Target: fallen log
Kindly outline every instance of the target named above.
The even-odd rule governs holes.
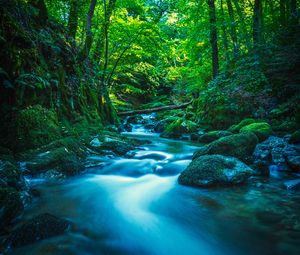
[[[117,113],[118,116],[129,116],[139,114],[145,114],[162,111],[169,110],[181,109],[185,108],[192,103],[192,99],[191,101],[179,105],[175,105],[165,106],[153,108],[141,110],[137,110],[122,112]]]

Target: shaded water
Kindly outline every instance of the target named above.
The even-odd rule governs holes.
[[[208,190],[191,188],[179,185],[177,181],[178,174],[188,165],[197,146],[189,142],[175,141],[159,138],[157,134],[146,133],[140,128],[136,133],[126,134],[139,138],[149,139],[153,142],[141,150],[131,159],[113,159],[103,168],[96,169],[91,173],[75,177],[62,182],[35,183],[36,187],[42,194],[26,212],[25,217],[28,218],[44,212],[67,218],[74,223],[72,229],[64,235],[39,242],[16,250],[13,254],[79,254],[142,254],[167,255],[171,254],[206,255],[214,255],[291,254],[299,254],[300,226],[300,194],[286,191],[282,185],[284,180],[276,178],[252,180],[248,186]]]

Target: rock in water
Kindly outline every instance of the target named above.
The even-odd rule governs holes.
[[[242,162],[235,158],[231,157],[227,157],[220,155],[208,155],[199,157],[191,162],[187,169],[182,172],[178,179],[179,183],[185,185],[202,187],[225,186],[235,185],[243,183],[255,172],[252,169]]]
[[[22,246],[26,245],[45,239],[59,235],[63,233],[70,227],[70,222],[64,219],[62,219],[47,213],[43,213],[45,214],[41,214],[25,223],[21,226],[14,230],[10,236],[7,241],[9,246],[13,247],[13,248]]]
[[[271,136],[266,140],[264,142],[257,145],[253,154],[253,158],[255,167],[259,169],[263,173],[267,172],[270,165],[276,166],[279,171],[291,171],[300,172],[300,147],[295,145],[289,144],[285,138]]]
[[[201,148],[195,153],[193,158],[195,159],[201,156],[206,155],[218,154],[235,157],[241,160],[246,161],[252,154],[258,141],[258,139],[255,134],[250,132],[248,133],[244,133],[226,136],[219,139]]]
[[[296,180],[291,180],[284,182],[284,186],[285,186],[287,190],[296,190],[300,189],[300,179],[294,179]]]

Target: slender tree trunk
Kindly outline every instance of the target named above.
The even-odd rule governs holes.
[[[231,32],[231,36],[233,44],[233,49],[235,59],[237,56],[238,58],[239,52],[238,40],[237,36],[236,27],[236,23],[235,21],[233,8],[231,0],[227,0],[226,2],[227,2],[228,11],[231,23],[230,28]]]
[[[227,35],[227,30],[225,22],[225,18],[223,5],[223,0],[221,0],[221,16],[222,30],[222,34],[224,47],[225,53],[226,62],[228,63],[230,60],[229,51],[229,47]]]
[[[70,8],[68,20],[68,34],[71,38],[75,39],[76,34],[78,25],[78,13],[79,5],[78,0],[71,0],[70,4]]]
[[[116,0],[110,0],[107,4],[107,0],[103,0],[104,14],[104,22],[102,27],[104,39],[103,44],[99,46],[104,48],[103,50],[104,54],[103,59],[104,62],[102,70],[101,81],[99,87],[99,105],[100,109],[99,110],[102,117],[104,121],[109,123],[118,124],[118,118],[109,96],[107,71],[109,54],[109,33],[110,19],[115,8]]]
[[[97,0],[91,0],[91,1],[87,15],[86,20],[86,37],[84,46],[83,51],[83,59],[84,59],[88,58],[89,54],[92,44],[93,40],[92,27],[92,20],[94,13],[95,7],[97,3]]]
[[[216,24],[216,20],[215,1],[213,0],[208,0],[209,9],[210,25],[210,41],[212,49],[212,75],[215,79],[218,74],[219,68],[218,49],[217,29]]]
[[[261,38],[262,20],[262,16],[261,18],[262,12],[262,0],[255,0],[254,10],[253,21],[253,45],[256,50],[261,43]]]

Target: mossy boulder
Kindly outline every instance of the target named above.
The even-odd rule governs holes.
[[[43,152],[36,155],[27,162],[26,165],[27,169],[29,170],[31,174],[36,174],[48,171],[48,170],[55,169],[67,175],[73,175],[78,174],[83,167],[79,159],[76,154],[72,151],[65,147],[60,147],[52,150]]]
[[[278,123],[273,124],[272,127],[275,132],[282,133],[291,133],[297,131],[300,127],[300,125],[294,121],[288,120],[284,121],[278,121]]]
[[[232,132],[233,133],[239,133],[241,129],[252,124],[264,123],[264,121],[262,120],[250,118],[247,118],[243,120],[240,123],[233,125],[229,128],[228,127],[228,131]]]
[[[41,214],[30,220],[14,230],[7,240],[7,245],[14,248],[34,243],[35,242],[62,234],[71,226],[70,222],[66,220],[47,213],[43,213],[45,214]]]
[[[6,227],[19,215],[20,215],[23,210],[23,204],[19,193],[16,189],[9,187],[0,187],[0,233]]]
[[[128,142],[119,141],[115,140],[116,141],[109,141],[105,142],[99,147],[98,147],[97,151],[101,152],[110,151],[119,156],[123,156],[129,152],[130,151],[135,149],[135,147],[131,144]]]
[[[227,130],[230,132],[235,133],[239,133],[240,129],[244,127],[245,126],[249,125],[253,123],[255,123],[258,121],[252,118],[248,118],[241,121],[241,122],[235,125],[233,125]]]
[[[263,141],[269,137],[272,133],[273,132],[271,127],[268,123],[264,122],[260,122],[262,123],[253,123],[243,127],[243,128],[240,129],[240,133],[252,132],[253,133],[258,137],[260,141]]]
[[[195,159],[201,156],[205,155],[218,154],[222,155],[235,157],[239,159],[244,161],[248,161],[254,150],[259,141],[257,137],[254,133],[248,132],[246,133],[236,134],[224,137],[221,138],[201,148],[194,154],[193,158]]]
[[[182,119],[178,119],[167,125],[167,126],[161,135],[161,137],[168,138],[180,138],[183,134],[187,133],[191,133],[196,131],[197,129],[197,124],[191,121]]]
[[[18,190],[21,190],[25,189],[26,185],[22,174],[20,170],[17,165],[13,162],[12,162],[5,160],[0,160],[0,183],[1,187],[13,187]]]
[[[197,158],[191,162],[187,169],[182,172],[177,180],[180,184],[192,186],[203,187],[225,186],[236,185],[244,183],[254,172],[252,169],[238,159],[231,157],[227,157],[220,155],[206,155]]]
[[[17,151],[22,151],[30,149],[36,148],[49,143],[61,137],[61,135],[56,114],[53,110],[46,109],[39,105],[31,106],[19,112],[16,117],[16,133],[17,139],[15,147]]]
[[[209,132],[204,134],[199,137],[198,137],[197,141],[201,143],[209,143],[219,139],[220,138],[227,136],[232,135],[232,133],[228,131],[211,131]]]
[[[291,135],[291,136],[289,140],[289,143],[298,144],[300,144],[300,129],[296,131]]]

